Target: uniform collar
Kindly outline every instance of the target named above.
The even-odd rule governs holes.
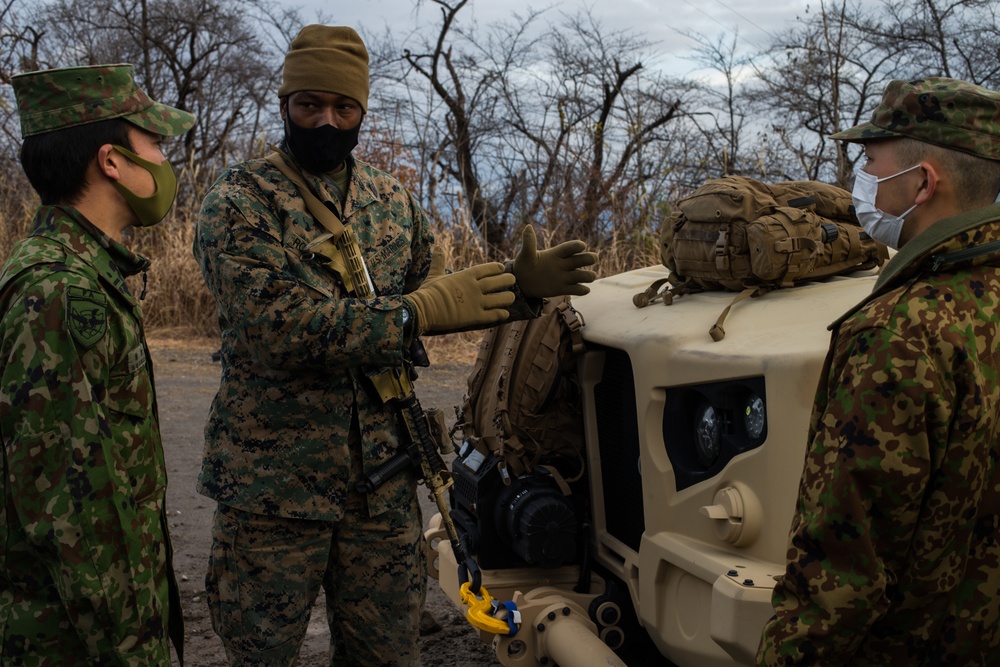
[[[76,209],[70,206],[42,206],[37,211],[30,227],[29,236],[46,238],[61,244],[95,269],[101,277],[107,280],[119,291],[130,296],[124,278],[147,270],[151,264],[148,259],[131,251],[98,228]]]

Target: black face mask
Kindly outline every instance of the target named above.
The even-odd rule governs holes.
[[[342,165],[357,143],[361,124],[350,130],[341,130],[329,124],[313,128],[304,128],[294,123],[289,113],[286,117],[285,133],[287,142],[294,156],[306,170],[316,173],[328,172]]]

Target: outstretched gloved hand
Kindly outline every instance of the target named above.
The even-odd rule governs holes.
[[[514,302],[515,297],[511,289],[515,282],[515,276],[505,272],[503,264],[495,262],[482,264],[454,273],[444,274],[434,269],[434,256],[429,279],[433,274],[433,279],[424,281],[418,289],[403,296],[414,314],[416,335],[426,332],[447,332],[495,325],[509,318],[509,311],[505,309]]]
[[[597,276],[595,271],[584,268],[594,265],[597,260],[596,253],[586,252],[586,244],[580,240],[573,240],[562,243],[552,248],[538,252],[536,248],[536,239],[533,227],[529,225],[523,230],[521,248],[513,262],[513,271],[518,285],[525,296],[539,298],[563,295],[585,295],[591,290],[584,283],[593,282]]]

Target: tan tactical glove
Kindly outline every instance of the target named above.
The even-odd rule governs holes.
[[[536,239],[533,227],[529,225],[523,230],[521,248],[513,262],[513,271],[518,285],[525,296],[539,298],[563,295],[585,295],[591,290],[584,283],[593,282],[597,276],[595,271],[583,268],[594,265],[598,259],[595,252],[585,252],[586,244],[579,240],[571,240],[539,253],[536,249]]]
[[[413,312],[415,323],[414,333],[455,331],[495,325],[507,319],[510,313],[505,309],[514,302],[515,297],[511,289],[515,282],[515,276],[505,272],[503,264],[494,262],[479,265],[457,272],[441,275],[439,271],[432,280],[426,281],[416,290],[403,297]]]

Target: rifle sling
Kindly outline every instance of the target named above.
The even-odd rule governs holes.
[[[274,151],[266,156],[266,160],[281,171],[283,175],[296,185],[306,205],[307,209],[319,223],[333,235],[335,240],[340,238],[345,228],[343,224],[331,210],[316,196],[305,182],[299,170],[289,162],[286,156],[279,150],[273,147]]]

